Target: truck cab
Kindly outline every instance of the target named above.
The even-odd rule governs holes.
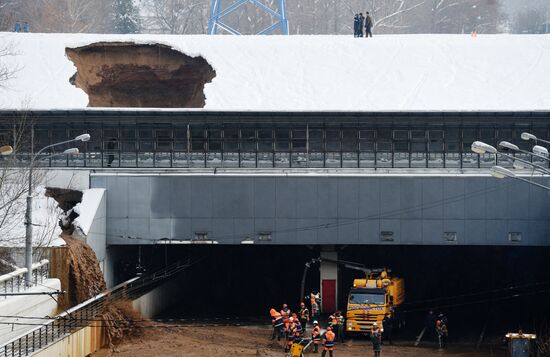
[[[404,281],[400,278],[389,278],[387,271],[383,271],[377,276],[370,275],[364,279],[355,279],[354,284],[349,293],[348,299],[346,319],[346,332],[351,333],[370,333],[372,326],[375,321],[380,327],[386,314],[391,318],[395,319],[395,315],[397,307],[404,302]]]

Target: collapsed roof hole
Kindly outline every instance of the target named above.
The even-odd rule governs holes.
[[[191,57],[164,45],[157,44],[151,45],[120,42],[100,42],[77,48],[66,48],[66,54],[77,68],[76,74],[70,78],[70,83],[85,91],[89,98],[89,107],[142,107],[165,108],[202,108],[205,104],[204,86],[216,76],[216,72],[203,57]]]

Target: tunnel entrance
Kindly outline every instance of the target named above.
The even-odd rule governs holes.
[[[456,341],[475,342],[481,330],[487,325],[487,334],[499,339],[505,332],[519,329],[532,330],[550,316],[550,271],[544,267],[550,256],[550,248],[541,247],[362,246],[335,247],[339,259],[363,263],[368,267],[386,267],[392,269],[392,275],[405,278],[406,302],[401,308],[401,314],[407,325],[403,332],[404,338],[413,339],[422,329],[426,312],[430,309],[447,314]],[[164,311],[163,318],[218,317],[259,317],[268,322],[268,310],[287,302],[295,311],[298,305],[304,263],[320,255],[320,247],[295,246],[141,246],[141,262],[150,269],[181,259],[191,259],[195,264],[179,278],[173,289],[178,302]],[[362,277],[362,273],[340,267],[338,280],[339,308],[345,310],[349,291],[354,279]],[[119,281],[133,275],[132,269],[138,256],[138,247],[111,247],[122,253],[119,262],[127,268],[117,269]],[[318,265],[311,268],[306,282],[306,293],[320,286]]]
[[[77,66],[77,72],[69,81],[89,95],[89,107],[142,107],[165,108],[202,108],[205,104],[204,86],[216,76],[216,72],[202,56],[192,57],[161,44],[142,44],[115,42],[100,42],[77,48],[66,48],[67,57]]]

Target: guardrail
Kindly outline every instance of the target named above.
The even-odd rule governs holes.
[[[36,285],[41,284],[49,277],[49,261],[45,259],[37,263],[34,263],[32,269],[32,282],[31,286],[27,286],[25,276],[28,268],[19,268],[12,272],[0,276],[0,293],[12,293],[24,291],[29,288]]]
[[[15,357],[28,356],[77,331],[95,322],[101,325],[101,316],[104,312],[106,305],[117,300],[134,299],[146,293],[160,283],[182,271],[191,265],[190,263],[183,264],[177,263],[166,268],[156,272],[131,279],[112,288],[76,306],[53,318],[44,317],[49,320],[25,333],[0,346],[0,357]]]

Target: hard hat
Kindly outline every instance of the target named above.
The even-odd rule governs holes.
[[[327,331],[332,331],[332,327],[328,326],[330,327],[327,327]]]
[[[316,320],[314,320],[313,323],[314,325],[318,325],[318,321]]]

